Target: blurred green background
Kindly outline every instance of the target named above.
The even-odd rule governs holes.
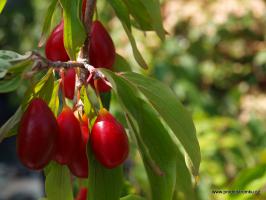
[[[265,40],[266,32],[266,1],[258,0],[162,0],[162,13],[167,37],[165,41],[161,42],[154,33],[146,32],[145,34],[135,28],[134,33],[140,50],[149,64],[149,70],[145,72],[139,68],[133,58],[130,45],[120,23],[115,16],[109,5],[103,0],[99,0],[97,5],[99,18],[109,30],[116,45],[117,52],[128,60],[133,70],[155,77],[170,86],[182,102],[193,115],[201,148],[202,160],[199,181],[196,188],[199,199],[266,199],[266,133],[265,129],[266,109],[266,44]],[[45,13],[48,7],[49,1],[35,0],[9,0],[7,5],[0,17],[0,48],[17,51],[21,53],[34,49],[44,52],[37,48]],[[140,157],[136,153],[134,167],[131,173],[131,181],[136,187],[128,186],[128,190],[143,194],[148,184],[144,175],[144,169],[140,162]],[[234,190],[260,190],[260,196],[243,195],[213,194],[214,190]],[[9,99],[10,107],[15,107],[23,96],[23,92],[19,91],[4,97]],[[113,110],[119,116],[119,110]]]

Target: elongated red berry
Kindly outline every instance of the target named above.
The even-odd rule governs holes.
[[[34,98],[30,103],[27,109],[23,115],[20,124],[18,133],[17,144],[17,150],[18,156],[21,162],[27,167],[31,169],[38,170],[42,169],[49,163],[53,156],[55,148],[57,135],[58,135],[58,128],[55,116],[47,105],[43,100],[39,98]]]
[[[107,31],[104,27],[101,22],[97,20],[93,22],[91,32],[91,37],[89,50],[89,54],[90,64],[98,68],[98,67],[112,69],[115,59],[115,48],[112,39]]]
[[[100,21],[95,21],[93,22],[91,32],[91,40],[89,50],[89,54],[90,64],[97,68],[103,68],[112,69],[113,65],[115,61],[115,47],[111,37]],[[101,80],[98,80],[98,87],[97,87],[99,92],[108,92],[112,89]],[[94,82],[93,80],[89,83],[95,88]]]
[[[87,152],[86,148],[88,141],[89,137],[89,133],[88,120],[86,116],[87,115],[83,115],[81,122],[80,120],[80,124],[82,135],[82,139],[79,146],[75,151],[74,156],[72,160],[68,165],[69,168],[73,175],[74,175],[81,178],[87,178],[88,176],[88,161],[86,152]]]
[[[63,164],[69,164],[72,160],[75,154],[75,152],[78,148],[80,144],[81,138],[81,133],[80,126],[79,122],[72,111],[69,107],[64,107],[61,113],[58,117],[57,120],[59,128],[59,135],[57,139],[57,146],[56,150],[55,159],[58,163]]]
[[[59,25],[56,26],[50,35],[46,43],[45,50],[46,56],[49,60],[56,61],[68,61],[69,59],[69,57],[65,49],[63,39],[64,25],[64,21],[62,20]]]
[[[60,74],[62,79],[62,84],[64,92],[65,97],[69,99],[73,99],[74,97],[75,91],[76,77],[76,73],[74,68],[71,68],[64,71],[64,72]]]
[[[112,88],[103,81],[104,80],[98,79],[97,82],[97,88],[99,92],[109,92],[111,89]],[[94,88],[96,88],[95,81],[96,80],[91,79],[90,82],[91,86]]]
[[[128,139],[124,128],[107,110],[101,109],[93,127],[90,139],[90,143],[96,159],[104,166],[107,168],[114,168],[118,166],[124,162],[128,155],[129,149]]]

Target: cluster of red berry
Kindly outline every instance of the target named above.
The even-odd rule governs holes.
[[[18,133],[17,151],[21,162],[27,167],[31,169],[38,170],[42,169],[52,160],[63,165],[67,165],[73,175],[84,178],[88,178],[88,164],[87,147],[91,148],[95,157],[101,164],[107,168],[114,168],[123,163],[128,156],[129,148],[128,139],[124,128],[106,109],[101,108],[90,132],[89,121],[86,115],[80,116],[75,116],[74,112],[68,106],[64,106],[60,114],[56,119],[53,113],[44,101],[39,98],[33,98],[22,117]],[[94,21],[92,25],[90,43],[88,48],[90,64],[95,67],[102,67],[112,69],[115,58],[115,50],[113,42],[107,31],[99,21]],[[68,61],[69,57],[65,49],[63,39],[64,23],[62,19],[60,24],[55,27],[47,41],[45,52],[48,59],[52,61]],[[61,78],[61,90],[66,98],[73,99],[75,94],[76,72],[73,67],[60,74]],[[111,88],[100,79],[97,84],[97,88],[99,92],[108,92]],[[95,88],[93,80],[90,85]]]
[[[112,70],[113,65],[115,60],[115,49],[114,44],[110,36],[100,21],[94,21],[92,24],[90,39],[90,44],[88,48],[90,64],[96,68],[100,67],[105,68]],[[54,29],[47,41],[45,51],[47,58],[52,61],[68,61],[69,59],[68,55],[64,47],[63,37],[64,23],[63,19],[58,26]],[[66,97],[72,100],[74,96],[75,86],[76,73],[74,68],[69,69],[65,71],[67,72],[61,74],[63,89]],[[97,88],[99,92],[108,92],[112,89],[107,85],[101,79],[97,81]],[[95,87],[93,79],[91,79],[90,83],[92,87]]]
[[[123,163],[127,156],[129,151],[128,140],[125,130],[121,124],[105,109],[101,109],[93,125],[90,134],[87,116],[83,115],[82,119],[77,119],[72,110],[68,107],[64,107],[60,115],[56,118],[45,102],[39,98],[34,98],[30,103],[22,118],[19,129],[17,147],[19,157],[22,163],[27,167],[31,169],[38,170],[43,169],[52,159],[63,165],[67,165],[74,176],[85,178],[88,178],[88,161],[86,147],[89,144],[96,158],[101,164],[107,168],[114,168]]]

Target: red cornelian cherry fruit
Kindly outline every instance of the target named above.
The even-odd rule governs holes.
[[[69,168],[73,175],[74,175],[81,178],[87,178],[88,176],[88,162],[87,153],[86,155],[87,150],[86,147],[88,142],[89,136],[88,118],[86,116],[84,114],[80,122],[80,125],[82,136],[81,140],[79,145],[75,151],[74,156],[72,160],[68,165]]]
[[[112,69],[113,65],[115,61],[115,47],[111,37],[110,36],[100,21],[97,20],[93,22],[91,32],[91,40],[89,48],[89,54],[90,64],[97,68],[103,68]],[[99,92],[108,92],[112,89],[101,80],[99,80],[98,83],[98,88]],[[93,80],[89,83],[95,88]]]
[[[111,89],[112,88],[103,81],[104,80],[98,79],[97,82],[97,88],[99,92],[109,92]],[[90,81],[91,86],[94,88],[95,88],[95,81],[96,80],[92,79]]]
[[[69,57],[65,49],[64,44],[63,37],[64,33],[64,21],[62,20],[54,29],[50,35],[46,43],[45,50],[46,56],[49,60],[54,61],[62,61],[62,62],[70,60],[69,59]]]
[[[73,99],[74,97],[75,92],[76,78],[76,73],[74,68],[71,68],[64,70],[60,75],[62,79],[62,84],[64,92],[65,97],[69,99]]]
[[[116,167],[123,163],[127,157],[129,152],[129,148],[128,139],[124,128],[105,108],[101,109],[97,118],[92,128],[92,131],[90,139],[90,143],[96,159],[104,166],[111,169]]]
[[[115,48],[112,39],[109,34],[100,21],[97,20],[93,22],[91,30],[91,40],[89,48],[89,54],[90,64],[97,68],[99,67],[111,69],[114,63],[115,59]]]
[[[45,167],[50,161],[53,157],[56,144],[56,140],[58,133],[58,128],[55,116],[47,105],[42,99],[38,98],[34,98],[29,104],[28,108],[23,115],[21,120],[18,132],[17,145],[17,150],[18,156],[23,165],[31,169],[35,170],[39,170]]]
[[[67,164],[71,163],[74,156],[75,156],[75,152],[78,148],[82,139],[80,124],[78,120],[75,116],[73,112],[69,107],[65,106],[62,111],[60,115],[58,116],[57,121],[59,128],[59,133],[56,144],[56,151],[54,159],[59,163],[62,164]]]

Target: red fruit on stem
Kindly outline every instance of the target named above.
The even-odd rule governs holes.
[[[81,133],[80,126],[79,122],[72,111],[69,107],[64,107],[60,115],[58,116],[57,121],[59,128],[59,135],[57,139],[57,146],[55,156],[54,158],[58,163],[63,164],[69,164],[72,160],[75,154],[75,152],[78,148],[80,144],[81,138]]]
[[[115,48],[112,39],[105,28],[104,27],[101,22],[97,20],[93,22],[91,30],[91,38],[89,50],[89,54],[90,64],[97,68],[99,67],[111,69],[114,63],[115,59]]]
[[[70,69],[66,69],[61,75],[63,88],[65,97],[69,99],[73,99],[74,97],[75,91],[76,77],[76,73],[74,68],[68,68]]]
[[[85,188],[81,188],[79,191],[79,192],[76,197],[75,200],[86,200],[87,198],[87,188],[83,187]]]
[[[112,168],[116,167],[124,162],[128,155],[129,149],[128,139],[125,130],[121,124],[105,109],[101,109],[97,118],[93,126],[90,141],[91,146],[96,158],[101,164],[107,168]]]
[[[73,175],[74,175],[81,178],[87,178],[88,176],[88,161],[86,151],[87,153],[86,147],[88,142],[89,136],[88,120],[86,116],[87,115],[83,115],[80,125],[82,136],[79,146],[75,151],[75,152],[74,156],[72,160],[68,165],[69,168]]]
[[[20,124],[18,132],[17,145],[17,150],[18,156],[21,162],[27,167],[35,170],[39,170],[45,167],[50,161],[53,157],[56,143],[56,139],[58,134],[58,128],[55,116],[47,105],[43,100],[39,98],[34,98],[30,103],[27,109],[23,115]]]
[[[91,32],[91,40],[89,50],[89,54],[90,64],[97,68],[101,67],[102,68],[112,69],[113,65],[115,61],[115,47],[111,37],[110,36],[107,31],[104,27],[101,22],[97,20],[93,22]],[[101,80],[99,80],[98,83],[98,88],[99,92],[108,92],[112,89]],[[95,87],[92,80],[90,83],[95,89]]]
[[[120,123],[118,122],[117,121],[107,110],[103,108],[104,109],[100,109],[99,113],[95,121],[95,123],[102,121],[107,121],[115,123],[118,123],[120,126]]]
[[[84,114],[82,117],[81,121],[80,122],[81,129],[82,135],[82,137],[86,144],[88,142],[89,136],[89,122],[87,116]]]
[[[64,25],[64,21],[62,20],[59,25],[56,26],[49,37],[46,43],[45,51],[46,55],[47,58],[52,61],[62,61],[62,62],[70,60],[69,59],[69,57],[65,49],[63,39]]]
[[[109,92],[111,89],[112,88],[103,81],[104,80],[98,79],[97,82],[97,87],[99,92]],[[95,88],[95,84],[94,79],[92,79],[91,78],[90,83],[93,88]]]

